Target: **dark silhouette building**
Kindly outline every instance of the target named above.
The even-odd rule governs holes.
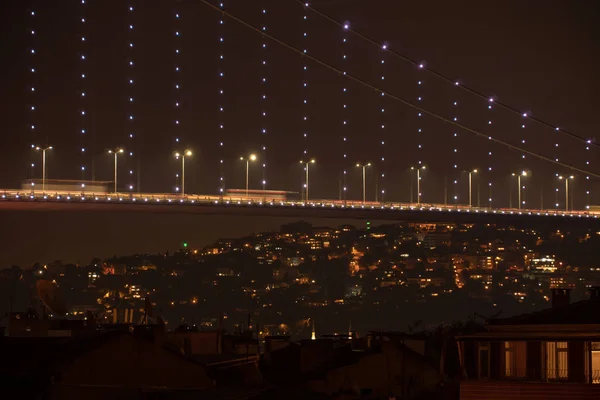
[[[206,367],[164,345],[165,334],[163,325],[149,326],[143,325],[130,329],[126,327],[109,331],[91,333],[74,337],[0,338],[0,352],[2,359],[0,374],[3,390],[19,395],[15,398],[77,399],[140,398],[140,393],[150,393],[156,391],[203,391],[213,388],[214,383]]]
[[[502,319],[491,320],[487,323],[485,332],[459,337],[459,350],[461,354],[463,377],[461,384],[461,399],[508,399],[512,400],[527,399],[583,399],[600,398],[600,287],[592,288],[590,299],[570,304],[570,289],[552,289],[552,308],[543,311]]]

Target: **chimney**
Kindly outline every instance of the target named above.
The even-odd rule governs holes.
[[[567,308],[570,303],[570,289],[564,288],[551,288],[552,302],[552,309],[558,309]]]
[[[594,286],[590,288],[590,300],[595,301],[599,301],[600,299],[600,286]]]

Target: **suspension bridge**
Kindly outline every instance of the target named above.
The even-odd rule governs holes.
[[[406,55],[385,38],[376,38],[312,3],[290,0],[245,2],[199,0],[189,4],[168,1],[154,9],[138,1],[112,2],[76,0],[47,6],[35,2],[23,12],[28,38],[23,64],[26,70],[28,143],[18,155],[22,167],[14,168],[14,179],[0,190],[0,209],[164,211],[250,215],[321,216],[347,218],[435,220],[460,222],[534,219],[592,221],[598,220],[594,191],[600,177],[594,162],[599,147],[594,140],[475,89],[464,79],[445,75],[443,65],[435,67]],[[51,75],[56,65],[54,50],[71,60],[57,78]],[[116,28],[109,33],[99,17],[111,14]],[[47,188],[51,178],[64,184]]]

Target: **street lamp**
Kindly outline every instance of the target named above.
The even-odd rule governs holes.
[[[305,165],[305,200],[308,204],[309,198],[309,165],[314,163],[317,162],[313,159],[309,160],[311,161],[305,162],[301,160],[300,163]]]
[[[575,179],[574,178],[574,176],[570,175],[572,176],[558,176],[559,181],[560,180],[564,180],[565,182],[565,210],[569,212],[569,180]]]
[[[46,170],[46,155],[45,155],[47,150],[52,150],[53,148],[52,146],[48,146],[44,148],[38,146],[34,146],[35,150],[38,151],[42,151],[42,191],[45,192],[45,188]]]
[[[255,161],[257,158],[255,154],[250,154],[247,158],[241,157],[240,156],[240,160],[244,161],[245,159],[246,163],[246,198],[249,198],[249,162],[251,161]]]
[[[417,204],[420,204],[421,193],[420,188],[420,179],[421,181],[420,171],[426,169],[426,166],[424,165],[417,167],[411,167],[411,170],[416,170],[417,176]]]
[[[122,154],[125,151],[121,148],[116,148],[113,150],[108,150],[109,155],[110,154],[114,154],[114,193],[117,193],[117,170],[118,162],[117,158],[118,154]]]
[[[512,173],[512,176],[516,176],[517,177],[518,189],[518,209],[521,209],[521,203],[522,205],[521,198],[521,177],[527,177],[528,175],[527,171],[523,171],[520,173]]]
[[[181,158],[182,162],[182,186],[181,195],[184,196],[185,194],[185,157],[188,156],[188,157],[192,155],[192,154],[191,150],[186,150],[182,153],[176,152],[175,155],[176,159],[177,159]]]
[[[356,167],[362,168],[362,172],[363,190],[363,203],[367,202],[366,201],[366,168],[372,165],[370,164],[372,163],[362,164],[358,164],[357,162]]]
[[[479,170],[475,169],[471,171],[468,171],[469,179],[469,207],[473,206],[472,205],[472,174],[474,173],[478,173],[478,171]]]

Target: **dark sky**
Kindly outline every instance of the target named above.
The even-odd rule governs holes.
[[[87,0],[85,6],[78,0],[6,0],[0,7],[0,47],[2,51],[0,105],[4,138],[0,151],[0,187],[17,187],[22,179],[40,176],[40,155],[31,153],[31,142],[55,146],[48,158],[49,178],[81,179],[81,165],[87,166],[83,178],[112,180],[112,160],[105,151],[121,145],[135,157],[124,157],[119,175],[123,188],[140,180],[142,191],[172,192],[180,166],[171,152],[190,147],[195,153],[186,166],[186,192],[216,193],[223,175],[226,189],[244,187],[244,167],[238,157],[256,151],[261,161],[251,168],[251,184],[258,189],[264,169],[268,189],[300,190],[304,173],[298,163],[304,152],[318,160],[311,172],[312,197],[338,198],[342,170],[346,169],[347,199],[361,198],[361,176],[355,162],[374,162],[366,183],[369,198],[384,189],[388,200],[409,200],[409,166],[421,162],[427,165],[422,190],[425,202],[443,202],[446,178],[449,202],[467,203],[467,170],[477,168],[483,172],[474,183],[481,205],[487,205],[491,182],[493,204],[502,208],[516,202],[516,184],[509,173],[527,168],[533,174],[525,183],[524,199],[534,207],[564,205],[564,187],[554,176],[567,170],[497,145],[415,111],[316,64],[222,16],[199,1],[154,1]],[[600,29],[597,25],[600,7],[596,1],[474,1],[318,0],[310,4],[339,21],[350,21],[352,28],[441,73],[526,112],[585,137],[595,138],[599,105]],[[488,110],[486,102],[459,90],[355,37],[290,0],[225,0],[227,11],[288,43],[383,90],[493,136],[597,174],[598,149],[585,150],[584,144],[500,109]],[[600,202],[597,180],[578,173],[572,188],[576,208]],[[145,236],[132,234],[132,247],[141,248]],[[246,220],[239,229],[251,232],[255,224]],[[103,255],[111,253],[111,241],[107,240]]]

